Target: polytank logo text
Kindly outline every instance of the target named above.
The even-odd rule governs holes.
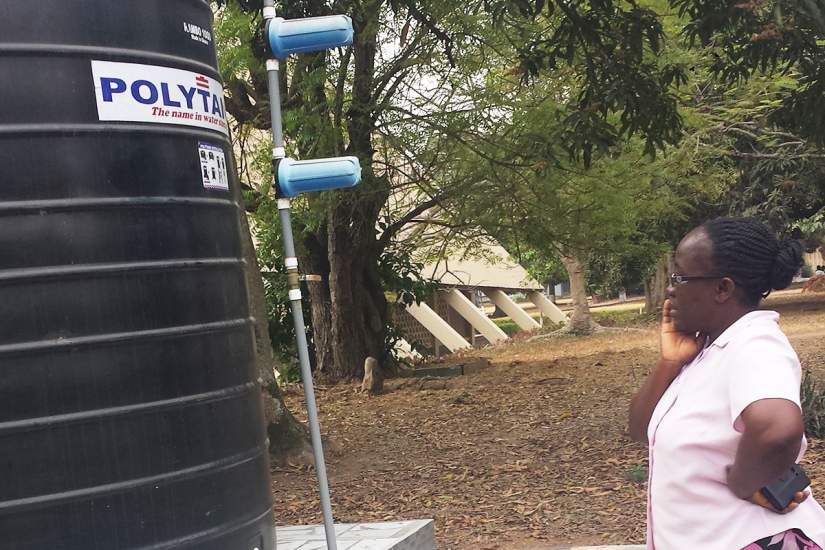
[[[202,74],[173,68],[139,64],[92,61],[92,68],[99,119],[103,121],[126,121],[184,125],[211,129],[227,134],[223,88],[219,82]]]

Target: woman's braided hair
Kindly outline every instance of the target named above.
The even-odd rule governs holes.
[[[745,292],[745,298],[750,305],[756,305],[773,290],[780,290],[788,287],[794,276],[803,264],[801,242],[794,240],[779,241],[773,233],[764,223],[752,218],[723,217],[710,220],[702,225],[711,240],[713,251],[713,259],[715,270],[719,275],[730,277]]]

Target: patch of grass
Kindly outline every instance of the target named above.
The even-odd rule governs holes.
[[[801,277],[808,278],[812,276],[814,272],[814,271],[811,265],[806,262],[807,263],[804,263],[801,269],[801,274],[800,272]]]
[[[512,337],[523,330],[513,321],[509,317],[502,318],[493,319],[493,322],[506,333],[508,337]],[[537,331],[540,333],[552,332],[563,327],[565,323],[553,323],[548,319],[544,317],[543,326]],[[534,317],[538,323],[539,319]]]
[[[509,318],[501,318],[497,319],[493,319],[493,322],[506,333],[510,338],[515,334],[521,330],[516,323]]]
[[[637,327],[646,326],[656,322],[656,313],[639,313],[639,310],[632,309],[630,310],[619,310],[607,311],[591,310],[592,319],[604,327]]]
[[[286,383],[301,382],[301,374],[300,365],[294,362],[290,362],[282,365],[282,366],[279,370],[280,379],[281,377],[280,383]]]
[[[810,437],[820,438],[825,437],[825,389],[813,379],[810,370],[806,369],[804,373],[801,388],[801,403],[805,421],[805,428],[806,434]]]
[[[565,324],[564,322],[555,323],[551,321],[547,318],[545,318],[544,323],[540,331],[541,334],[545,334],[554,332],[564,328]]]
[[[647,467],[643,464],[633,464],[627,468],[626,473],[627,478],[631,481],[635,483],[640,484],[646,482],[648,478]]]

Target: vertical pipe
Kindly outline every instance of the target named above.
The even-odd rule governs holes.
[[[328,550],[337,550],[332,512],[323,450],[309,359],[299,284],[297,259],[295,253],[290,216],[290,199],[278,199],[278,205],[288,274],[290,299],[300,364],[315,464],[318,476],[320,497],[324,519],[324,526]]]
[[[282,122],[280,101],[279,78],[279,61],[272,59],[266,62],[267,69],[268,85],[270,100],[270,111],[272,124],[273,144],[273,158],[276,160],[284,158],[285,154],[284,147],[284,142],[282,130]]]
[[[327,550],[337,550],[331,504],[318,416],[308,352],[302,306],[297,257],[296,257],[290,217],[290,199],[279,198],[278,203],[288,280],[290,301],[308,416],[309,427],[319,485],[319,490],[322,507]],[[271,59],[266,62],[267,70],[273,139],[273,177],[277,179],[277,164],[285,155],[282,127],[279,82],[279,62],[275,59]],[[264,0],[264,18],[268,20],[275,17],[274,0]]]

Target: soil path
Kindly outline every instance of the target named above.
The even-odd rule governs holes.
[[[639,331],[511,344],[473,352],[490,360],[491,366],[476,374],[435,382],[431,388],[397,387],[402,381],[389,381],[389,392],[371,399],[357,392],[355,384],[317,388],[322,431],[334,440],[336,448],[327,459],[335,521],[350,522],[434,518],[440,550],[508,549],[550,546],[643,543],[645,530],[646,449],[628,439],[626,428],[628,402],[657,356],[656,326]],[[782,312],[782,324],[806,368],[810,368],[818,380],[825,381],[825,296],[795,292],[768,299],[765,306]],[[277,525],[322,523],[314,469],[295,466],[272,471]],[[814,483],[825,483],[825,442],[812,439],[805,466]],[[300,417],[304,407],[300,388],[287,388],[287,405]]]

